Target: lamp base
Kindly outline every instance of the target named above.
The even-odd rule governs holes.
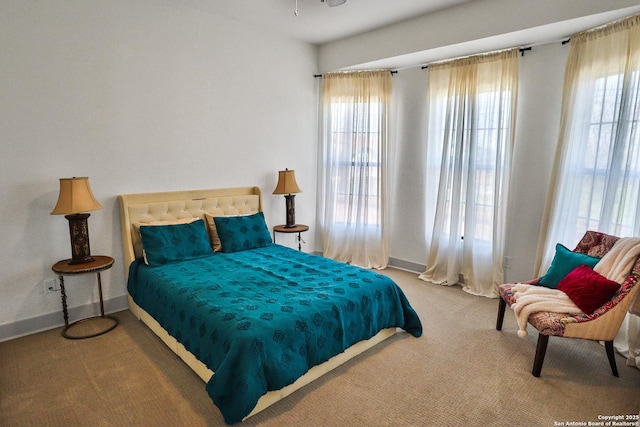
[[[68,262],[70,264],[81,264],[94,261],[94,258],[91,256],[90,249],[87,218],[91,215],[88,213],[81,213],[79,214],[73,214],[65,215],[69,222],[69,229],[70,233],[72,257]]]
[[[292,228],[296,226],[295,219],[295,194],[289,194],[284,196],[286,200],[286,221],[285,228]]]

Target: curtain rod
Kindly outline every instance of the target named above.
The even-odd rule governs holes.
[[[524,53],[527,51],[532,51],[534,46],[535,47],[552,44],[559,42],[563,45],[564,45],[569,43],[571,39],[569,38],[565,40],[559,40],[551,42],[545,43],[541,43],[529,46],[524,48],[520,48],[519,51],[521,55],[521,57],[524,57]],[[428,64],[426,65],[421,66],[422,71],[423,70],[428,68]],[[480,54],[476,54],[468,55],[469,56],[479,55],[483,53],[478,53]],[[488,53],[490,52],[486,52],[484,53]],[[409,67],[407,68],[411,68],[413,67]],[[442,60],[445,61],[447,60]]]
[[[314,74],[313,76],[314,78],[318,78],[323,77],[323,74]],[[398,73],[398,71],[396,70],[389,70],[390,74],[393,75]],[[356,71],[363,71],[361,70],[353,70]]]
[[[552,44],[560,42],[563,45],[568,44],[572,38],[568,38],[563,40],[559,40],[531,45],[527,47],[520,48],[519,51],[523,58],[525,52],[532,51],[534,47]],[[398,73],[398,70],[389,70],[392,75]],[[323,76],[323,74],[314,74],[314,78],[318,78]],[[422,71],[423,70],[428,68],[428,64],[421,66]],[[410,66],[403,69],[408,69],[413,68],[419,66],[417,65],[413,66]],[[484,53],[475,53],[477,54],[465,55],[468,56],[479,55]],[[483,52],[486,53],[491,53],[489,52]],[[455,59],[454,57],[450,59]],[[447,60],[442,60],[445,61]]]

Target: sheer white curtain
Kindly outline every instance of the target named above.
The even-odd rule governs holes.
[[[498,297],[497,286],[503,282],[503,260],[506,224],[506,214],[513,140],[518,81],[518,48],[429,65],[428,75],[427,206],[427,243],[429,247],[426,270],[419,278],[438,284],[451,285],[460,283],[466,292],[487,297]]]
[[[368,268],[385,268],[388,263],[389,252],[386,225],[387,205],[387,161],[388,117],[390,106],[392,82],[390,71],[331,72],[323,76],[322,99],[322,125],[321,194],[320,213],[324,256]]]
[[[560,242],[568,246],[576,244],[586,230],[595,230],[623,237],[640,235],[640,130],[637,125],[640,118],[640,14],[606,26],[572,36],[568,61],[566,68],[560,133],[549,194],[546,205],[536,262],[537,273],[547,269],[553,257],[555,243]],[[628,315],[615,342],[617,348],[629,357],[629,364],[640,366],[640,317]]]

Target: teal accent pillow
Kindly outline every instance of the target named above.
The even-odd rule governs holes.
[[[600,261],[600,258],[592,257],[584,254],[573,252],[562,245],[558,243],[556,246],[556,252],[551,265],[546,274],[539,280],[538,285],[544,286],[549,288],[556,289],[559,282],[572,271],[581,265],[586,265],[592,268]]]
[[[249,215],[226,217],[214,217],[217,232],[221,242],[222,252],[228,253],[267,246],[273,243],[262,212]]]
[[[176,224],[159,226],[157,225],[150,226],[141,225],[140,230],[146,263],[152,267],[163,265],[169,263],[181,261],[212,255],[213,251],[210,244],[208,234],[203,220],[199,219],[195,221],[187,224]]]

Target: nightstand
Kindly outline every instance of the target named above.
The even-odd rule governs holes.
[[[292,227],[287,227],[284,225],[280,225],[274,226],[273,231],[273,240],[275,244],[276,238],[275,240],[276,233],[296,233],[298,234],[297,238],[299,251],[301,251],[301,244],[302,240],[301,237],[301,233],[309,230],[309,226],[301,224],[297,224]]]
[[[69,339],[83,339],[98,336],[108,332],[115,328],[119,322],[117,318],[110,316],[104,314],[103,297],[100,273],[111,268],[114,263],[114,258],[107,256],[93,256],[94,260],[90,262],[75,264],[69,264],[69,260],[63,260],[58,262],[52,266],[52,270],[58,275],[60,283],[61,297],[65,326],[62,332],[62,336]],[[79,320],[70,324],[68,319],[67,298],[64,283],[64,276],[69,275],[75,275],[88,274],[95,273],[97,277],[100,305],[100,315]],[[80,334],[75,334],[68,332],[75,326],[95,319],[104,319],[107,325],[97,325],[91,328],[90,333]]]

